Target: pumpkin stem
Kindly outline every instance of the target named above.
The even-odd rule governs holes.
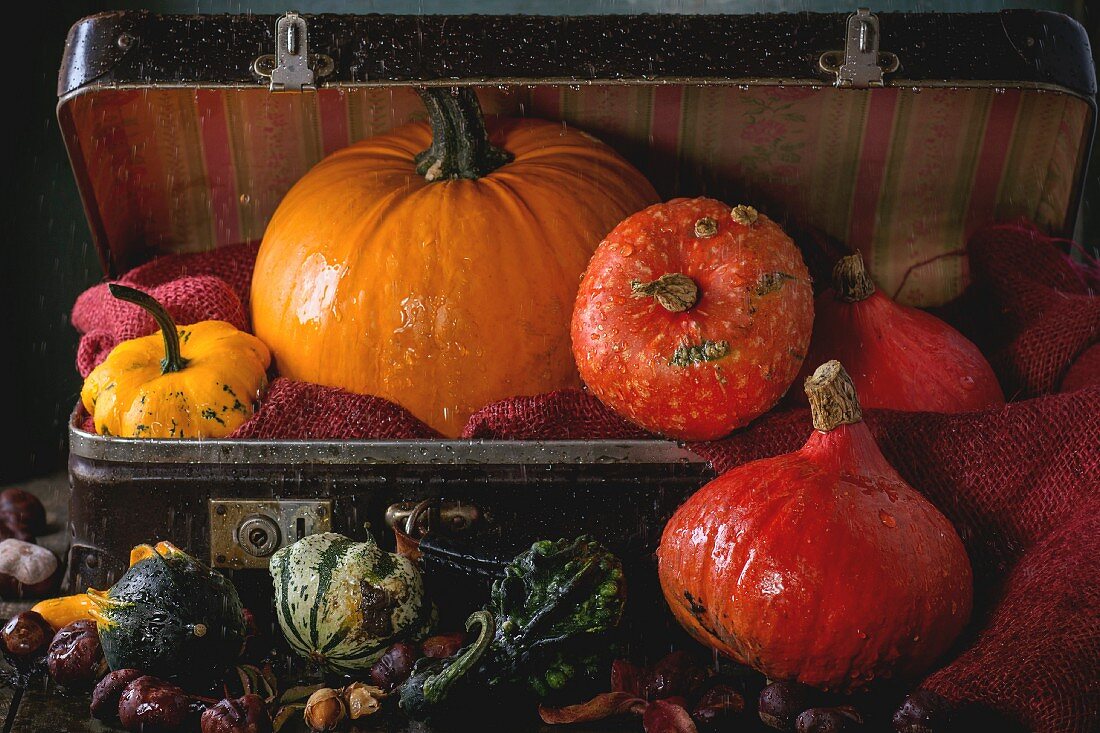
[[[475,642],[461,652],[454,662],[446,666],[439,674],[429,677],[423,685],[424,699],[431,704],[436,704],[445,699],[451,686],[460,677],[470,670],[480,659],[489,647],[495,634],[495,624],[492,614],[484,609],[473,613],[466,621],[466,630],[470,631],[475,626],[480,626],[479,635]]]
[[[858,302],[864,300],[872,295],[876,289],[874,282],[867,273],[861,254],[858,252],[841,258],[834,267],[832,275],[833,279],[833,286],[837,299],[849,303]]]
[[[661,306],[671,312],[681,312],[691,309],[698,301],[698,285],[689,277],[679,273],[671,273],[660,276],[657,280],[646,283],[636,280],[631,281],[631,289],[632,297],[637,298],[654,297]]]
[[[843,424],[855,424],[862,421],[862,410],[853,384],[849,376],[839,361],[832,360],[818,367],[812,376],[808,377],[805,382],[805,391],[809,401],[814,428],[822,432],[828,432]]]
[[[447,88],[439,87],[428,87],[417,90],[427,110],[433,137],[431,146],[417,155],[415,159],[417,173],[422,175],[429,181],[456,179],[478,179],[512,160],[512,154],[492,144],[485,126],[480,105],[472,88],[466,87]]]
[[[162,374],[181,371],[187,365],[189,360],[182,357],[180,350],[180,339],[176,325],[168,313],[160,303],[151,296],[144,292],[127,286],[111,282],[108,287],[110,292],[114,297],[137,305],[147,311],[155,320],[163,336],[165,348],[165,356],[161,363]]]

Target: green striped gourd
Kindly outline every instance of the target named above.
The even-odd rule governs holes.
[[[408,558],[383,551],[372,539],[359,543],[336,533],[322,533],[308,536],[278,551],[270,560],[270,572],[274,580],[276,612],[283,634],[296,652],[333,672],[352,673],[367,670],[391,644],[399,640],[423,638],[430,630],[435,613],[425,594],[421,574]]]

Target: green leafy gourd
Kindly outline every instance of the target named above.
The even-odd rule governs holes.
[[[235,588],[228,579],[168,543],[160,543],[156,547],[140,546],[134,551],[143,558],[134,563],[108,592],[89,592],[105,659],[112,670],[133,668],[160,678],[174,680],[185,686],[206,684],[231,666],[240,653],[245,635],[243,610]]]
[[[435,660],[422,660],[402,689],[400,706],[411,717],[422,720],[436,714],[455,697],[457,688],[480,689],[506,684],[522,685],[544,698],[571,685],[576,677],[593,668],[593,639],[619,624],[625,603],[626,587],[620,559],[586,535],[572,540],[540,541],[516,557],[507,567],[503,577],[494,582],[488,610],[475,613],[467,622],[468,628],[476,624],[482,628],[478,640],[441,665]]]
[[[336,533],[322,533],[308,536],[276,552],[268,565],[274,581],[277,618],[284,635],[295,651],[329,671],[351,673],[367,670],[392,643],[405,639],[420,639],[429,632],[434,620],[434,609],[426,597],[420,573],[408,558],[384,551],[371,539],[359,543]]]

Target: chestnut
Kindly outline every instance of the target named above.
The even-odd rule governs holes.
[[[798,715],[811,706],[814,691],[806,685],[788,681],[779,681],[768,685],[761,691],[758,706],[759,717],[768,726],[781,731],[794,731]]]
[[[745,710],[745,700],[740,691],[725,683],[713,684],[699,699],[691,711],[691,717],[702,730],[715,730],[723,726]]]
[[[140,671],[135,669],[121,669],[109,673],[99,681],[93,692],[90,707],[90,712],[92,716],[106,723],[118,723],[119,704],[122,693],[130,683],[144,674]]]
[[[0,597],[11,599],[48,595],[56,586],[61,576],[61,566],[56,556],[49,550],[34,544],[16,539],[4,539],[0,544]]]
[[[412,667],[420,656],[419,649],[414,645],[403,642],[398,642],[390,647],[383,655],[370,669],[370,676],[372,683],[387,693],[392,691],[406,680],[411,673]]]
[[[178,730],[187,722],[191,712],[191,699],[180,687],[152,676],[141,676],[131,681],[124,689],[119,697],[118,716],[120,721],[127,730],[143,733],[170,733]]]
[[[423,657],[436,658],[447,658],[457,653],[466,644],[466,634],[462,632],[453,632],[429,637],[420,644]]]
[[[950,723],[950,707],[948,701],[939,695],[927,690],[918,690],[908,696],[894,714],[892,721],[894,730],[900,733],[936,733],[947,730]]]
[[[796,733],[846,733],[857,730],[863,723],[862,718],[856,710],[848,705],[834,708],[810,708],[799,714],[796,720]]]
[[[0,492],[0,513],[9,515],[20,524],[24,526],[31,535],[38,536],[46,533],[47,529],[45,509],[41,502],[34,494],[18,488],[10,488]]]
[[[641,682],[641,697],[647,700],[665,699],[677,696],[690,697],[702,684],[706,677],[706,672],[690,655],[683,651],[675,651],[665,656],[651,667],[644,670]]]
[[[201,733],[272,733],[272,722],[262,698],[255,694],[247,694],[239,698],[222,700],[202,713],[201,720]]]
[[[10,619],[0,632],[0,639],[3,643],[4,651],[11,657],[17,660],[25,660],[40,656],[45,653],[53,637],[54,631],[41,615],[33,611],[23,611]]]
[[[16,516],[8,513],[0,512],[0,540],[9,539],[17,539],[25,542],[36,543],[36,536],[30,531],[29,527]]]
[[[322,688],[317,690],[308,698],[303,714],[306,725],[313,731],[328,731],[335,730],[346,718],[348,713],[346,703],[343,698],[341,691],[330,688]]]
[[[95,622],[88,620],[78,620],[64,627],[54,636],[47,653],[47,664],[50,675],[59,685],[76,689],[92,687],[107,670]]]

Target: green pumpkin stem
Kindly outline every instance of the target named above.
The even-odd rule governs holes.
[[[490,646],[495,633],[495,624],[492,614],[484,609],[475,612],[467,619],[466,630],[471,631],[474,626],[480,626],[479,634],[475,642],[461,652],[456,659],[438,674],[428,678],[423,685],[424,700],[433,705],[437,704],[446,698],[450,687],[477,663]]]
[[[472,88],[466,87],[449,88],[441,87],[428,87],[417,90],[427,110],[433,138],[431,146],[417,155],[415,159],[417,172],[429,181],[456,179],[478,179],[512,160],[513,156],[490,142],[478,100]]]
[[[155,320],[162,334],[165,347],[165,356],[161,363],[162,374],[181,371],[188,364],[188,360],[181,356],[180,341],[176,325],[164,307],[149,294],[127,286],[116,283],[110,283],[108,287],[111,295],[118,299],[133,303],[147,311]]]

